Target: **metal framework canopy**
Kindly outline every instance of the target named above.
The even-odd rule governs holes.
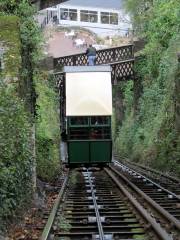
[[[74,66],[72,67],[64,67],[66,92],[66,116],[112,116],[112,96],[111,73],[111,66]]]

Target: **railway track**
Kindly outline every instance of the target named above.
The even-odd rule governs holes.
[[[138,172],[151,179],[152,181],[157,182],[163,187],[169,190],[170,191],[174,192],[175,194],[180,196],[180,180],[167,174],[161,172],[156,170],[149,167],[144,166],[140,164],[135,163],[127,160],[128,159],[124,159],[126,160],[120,161],[121,162],[125,165],[131,169]],[[119,156],[115,155],[115,159],[118,159],[118,157]]]
[[[42,235],[41,240],[52,239],[64,240],[67,239],[82,239],[86,240],[91,239],[109,240],[126,239],[130,240],[135,239],[168,239],[166,240],[178,239],[174,233],[166,231],[165,229],[149,211],[137,201],[136,197],[127,188],[126,184],[122,184],[118,174],[118,170],[113,167],[108,167],[103,170],[91,169],[72,170],[65,179],[57,200],[49,217],[45,228]]]
[[[158,222],[162,222],[161,223],[163,227],[164,225],[169,232],[174,232],[177,239],[179,239],[178,236],[180,236],[180,197],[174,193],[165,188],[143,175],[116,161],[114,161],[115,166],[109,167],[117,174],[122,185],[128,186],[130,190],[143,206],[149,210],[153,214],[154,214]]]

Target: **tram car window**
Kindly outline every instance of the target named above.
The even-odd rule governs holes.
[[[88,117],[71,117],[70,120],[70,125],[73,126],[88,126],[88,119],[89,121]]]
[[[109,125],[110,118],[105,116],[94,116],[96,117],[91,117],[91,125],[96,125],[94,126],[103,125]]]
[[[67,157],[66,162],[68,165],[73,167],[85,165],[103,165],[111,162],[112,158],[112,144],[111,127],[112,105],[111,67],[109,66],[75,66],[73,67],[65,67],[64,70],[65,77],[63,82],[64,86],[63,88],[65,92],[61,94],[66,98],[62,102],[63,106],[60,108],[65,110],[65,114],[61,118],[61,124],[62,126],[66,125],[67,141],[66,140],[67,148]]]

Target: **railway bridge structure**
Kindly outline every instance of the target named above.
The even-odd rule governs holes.
[[[134,72],[133,68],[134,64],[134,47],[133,43],[128,45],[122,46],[104,49],[102,50],[98,50],[96,54],[96,65],[110,65],[112,70],[111,75],[112,73],[112,84],[115,85],[120,81],[131,80],[129,79],[134,79]],[[80,53],[82,54],[77,54],[65,56],[57,58],[54,58],[55,79],[56,79],[58,87],[63,76],[62,68],[65,66],[86,66],[87,64],[87,57],[85,53]]]

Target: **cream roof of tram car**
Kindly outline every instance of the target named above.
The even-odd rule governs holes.
[[[111,66],[75,66],[73,67],[64,67],[64,71],[66,75],[65,80],[66,78],[66,116],[112,116],[112,96],[111,73]]]

